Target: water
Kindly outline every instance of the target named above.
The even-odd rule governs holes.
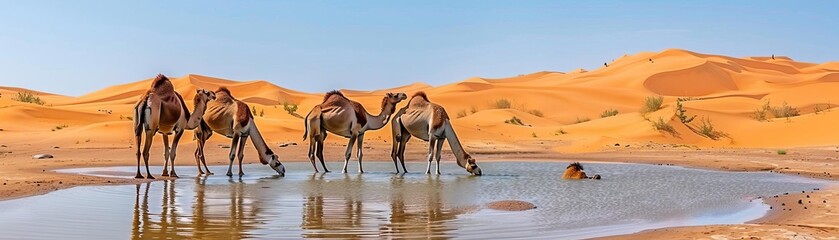
[[[470,176],[454,164],[444,164],[442,176],[420,173],[394,174],[392,162],[366,162],[366,174],[342,173],[313,174],[309,163],[286,163],[289,173],[284,177],[276,177],[270,168],[259,165],[246,165],[246,177],[225,177],[226,167],[212,167],[216,175],[205,177],[186,177],[196,175],[194,166],[177,169],[182,179],[132,185],[76,187],[39,196],[0,202],[0,238],[23,239],[94,239],[150,238],[371,238],[420,237],[478,239],[516,237],[560,239],[593,237],[636,232],[645,229],[672,226],[739,223],[758,218],[769,210],[757,197],[813,189],[831,182],[770,173],[737,173],[700,170],[677,167],[630,164],[585,164],[588,173],[603,175],[603,180],[566,181],[559,178],[567,163],[525,162],[494,162],[481,164],[485,176]],[[488,209],[483,205],[493,201],[511,199],[528,201],[536,204],[537,209],[519,212],[510,212]],[[133,176],[134,167],[112,167],[65,170],[85,174]],[[412,171],[425,170],[425,164],[415,163],[408,166]],[[331,163],[331,170],[340,169],[340,163]],[[160,167],[151,172],[160,173]]]

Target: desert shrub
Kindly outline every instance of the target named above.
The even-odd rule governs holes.
[[[601,118],[611,117],[612,116],[616,116],[619,112],[618,110],[614,109],[607,109],[602,112],[600,116],[601,116]]]
[[[519,125],[525,125],[520,119],[515,116],[511,117],[513,118],[503,121],[508,124]]]
[[[673,126],[672,126],[666,121],[661,117],[659,117],[657,121],[653,121],[653,128],[661,132],[665,132],[670,134],[674,136],[677,134]]]
[[[39,98],[41,97],[36,96],[29,92],[18,92],[16,96],[11,100],[13,100],[21,102],[32,103],[40,105],[44,105],[46,102],[41,99]]]
[[[52,129],[50,130],[52,131],[56,131],[61,130],[70,126],[66,125],[67,124],[61,124],[59,125],[58,125]]]
[[[767,100],[762,107],[755,110],[754,113],[754,119],[758,120],[759,121],[768,121],[768,117],[767,113],[770,109],[770,102]]]
[[[494,107],[497,109],[507,109],[512,108],[512,102],[509,100],[505,98],[503,98],[496,100],[494,103]]]
[[[653,96],[649,96],[645,98],[642,108],[641,112],[643,113],[647,113],[654,112],[660,109],[661,109],[663,102],[663,97],[659,96],[655,97]]]
[[[474,114],[474,113],[478,112],[478,110],[476,106],[471,106],[470,108],[470,112]]]
[[[456,113],[457,117],[458,118],[462,118],[467,116],[467,114],[466,110],[462,110]]]
[[[586,122],[590,121],[590,118],[586,117],[577,117],[576,121],[575,119],[575,124]]]
[[[294,113],[298,110],[298,106],[299,105],[287,102],[285,102],[283,103],[283,108],[288,114],[292,115],[296,114]]]
[[[568,133],[563,129],[560,129],[556,131],[555,134],[556,135],[563,135]]]
[[[795,108],[791,106],[788,105],[786,101],[781,106],[777,107],[772,107],[771,110],[774,117],[779,118],[787,118],[792,117],[799,116],[799,111]]]
[[[532,136],[533,138],[537,138],[538,137],[536,133],[534,132],[533,131]]]
[[[259,113],[260,118],[261,117],[264,117],[264,109],[261,109]]]
[[[253,116],[257,115],[256,107],[254,106],[252,106],[252,115],[255,115]]]
[[[785,150],[777,150],[777,154],[780,155],[786,155],[787,153],[787,151]]]
[[[698,133],[703,136],[707,137],[713,140],[717,140],[722,137],[726,136],[726,134],[714,128],[714,127],[709,118],[705,117],[704,116],[698,129]]]
[[[527,112],[535,116],[542,117],[545,115],[539,110],[534,109]]]
[[[683,108],[682,101],[683,100],[677,99],[677,103],[676,101],[677,106],[676,113],[681,122],[685,124],[693,121],[696,116],[696,115],[689,117],[685,114],[686,112],[687,111]]]

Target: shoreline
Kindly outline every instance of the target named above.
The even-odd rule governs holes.
[[[818,164],[804,162],[797,158],[793,158],[797,164],[788,167],[782,164],[787,159],[769,155],[763,160],[742,161],[738,156],[753,156],[755,152],[766,152],[761,149],[736,149],[710,150],[684,152],[669,150],[636,150],[621,151],[605,151],[589,153],[574,153],[568,154],[549,152],[518,154],[501,153],[476,155],[480,161],[491,162],[501,161],[514,162],[568,162],[575,161],[595,163],[616,163],[666,165],[722,171],[747,172],[771,171],[790,175],[821,179],[837,180],[837,174],[821,174],[813,170],[828,170]],[[781,232],[794,232],[812,236],[831,236],[839,233],[839,220],[824,220],[838,211],[833,205],[827,204],[821,207],[812,207],[807,212],[787,210],[781,204],[789,204],[808,195],[814,199],[823,199],[830,202],[839,201],[839,182],[814,192],[792,193],[774,198],[765,198],[764,202],[773,208],[763,217],[742,224],[724,225],[708,225],[651,229],[626,235],[607,236],[602,239],[666,238],[671,237],[705,238],[715,235],[735,236],[745,234],[749,236],[781,236],[777,229],[788,229]],[[132,166],[135,161],[121,157],[122,161],[96,161],[80,163],[59,160],[57,165],[51,160],[38,160],[28,159],[29,153],[23,153],[28,158],[12,157],[14,161],[28,162],[35,161],[50,161],[43,165],[21,167],[5,181],[16,180],[11,184],[0,185],[0,201],[10,200],[45,194],[53,191],[80,186],[113,185],[130,184],[168,179],[155,172],[156,180],[102,177],[79,174],[57,172],[62,169],[93,167]],[[219,161],[219,156],[226,156],[226,151],[212,149],[208,155],[208,166],[226,166],[225,161]],[[179,153],[178,166],[194,166],[190,154]],[[382,154],[371,154],[366,152],[365,159],[380,159],[364,161],[389,162],[390,157]],[[422,151],[414,151],[406,153],[408,159],[421,159]],[[282,159],[283,162],[309,162],[304,157]],[[802,155],[819,149],[800,149]],[[449,153],[444,155],[444,161],[453,159]],[[9,172],[7,168],[0,168],[0,174],[5,174]],[[696,158],[706,158],[706,161],[692,161]],[[831,165],[830,170],[839,169],[837,165]],[[340,159],[328,155],[326,159]],[[695,154],[691,158],[683,154]],[[84,148],[69,151],[84,151]],[[385,146],[375,146],[375,150]],[[713,160],[725,157],[726,160]],[[332,149],[332,153],[339,152]]]

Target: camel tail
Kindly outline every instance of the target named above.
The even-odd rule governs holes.
[[[147,97],[144,97],[135,106],[134,119],[134,126],[135,136],[137,136],[141,135],[144,129],[143,122],[144,124],[146,116],[145,114],[145,110],[148,106],[147,99]]]
[[[307,138],[307,137],[309,130],[309,117],[312,111],[310,111],[306,116],[304,119],[305,130],[304,131],[303,140],[304,142]]]

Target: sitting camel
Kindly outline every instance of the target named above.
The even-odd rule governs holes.
[[[466,169],[470,173],[477,176],[482,174],[481,169],[476,165],[475,161],[463,148],[455,133],[445,109],[441,106],[430,102],[424,92],[417,92],[408,103],[408,105],[397,112],[392,123],[393,137],[392,157],[398,173],[399,171],[397,159],[401,162],[403,171],[407,172],[404,162],[404,154],[407,143],[412,135],[429,143],[429,148],[427,157],[428,163],[426,174],[430,174],[432,159],[436,154],[437,164],[436,173],[441,175],[440,168],[443,141],[447,140],[459,166]]]
[[[594,179],[598,180],[601,179],[601,175],[595,175],[592,177],[588,177],[585,172],[583,167],[579,162],[575,162],[567,166],[565,171],[562,177],[564,179]]]
[[[206,109],[203,115],[203,122],[207,124],[202,126],[200,121],[196,122],[200,128],[196,132],[196,138],[198,141],[198,150],[195,154],[203,160],[204,156],[203,151],[206,141],[211,136],[212,132],[215,132],[232,139],[227,176],[233,176],[232,172],[233,162],[238,154],[239,164],[239,177],[244,175],[242,167],[244,149],[248,136],[251,139],[254,146],[260,154],[259,159],[263,165],[267,165],[282,176],[285,174],[285,168],[279,160],[279,158],[267,145],[256,125],[250,109],[247,104],[234,98],[229,90],[225,87],[221,87],[215,91],[216,99],[206,103]]]
[[[323,157],[323,144],[328,132],[349,138],[349,140],[345,154],[345,161],[342,172],[346,173],[353,146],[356,141],[358,142],[358,172],[363,174],[362,161],[362,155],[364,133],[369,130],[378,130],[386,125],[395,109],[396,104],[406,99],[407,95],[403,93],[387,93],[382,100],[380,115],[373,116],[360,103],[348,99],[340,91],[330,91],[325,95],[322,103],[314,107],[307,115],[304,121],[305,129],[303,139],[310,138],[309,153],[309,158],[316,172],[318,172],[315,162],[315,156],[318,157],[325,172],[329,172],[325,165]]]
[[[150,149],[153,141],[153,136],[157,133],[161,133],[164,141],[164,161],[163,176],[177,177],[174,161],[176,156],[178,144],[184,130],[197,128],[195,124],[200,119],[200,115],[191,116],[181,95],[174,91],[174,87],[169,79],[162,74],[158,74],[152,82],[150,90],[143,94],[134,107],[134,130],[137,146],[137,172],[135,178],[143,178],[140,169],[141,146],[143,146],[142,155],[146,167],[148,179],[154,179],[149,170],[148,162]],[[170,149],[168,136],[174,134],[174,138]],[[197,94],[205,96],[206,91],[199,90]],[[145,142],[141,145],[142,133],[145,133]],[[167,171],[168,166],[171,161],[171,169]]]

